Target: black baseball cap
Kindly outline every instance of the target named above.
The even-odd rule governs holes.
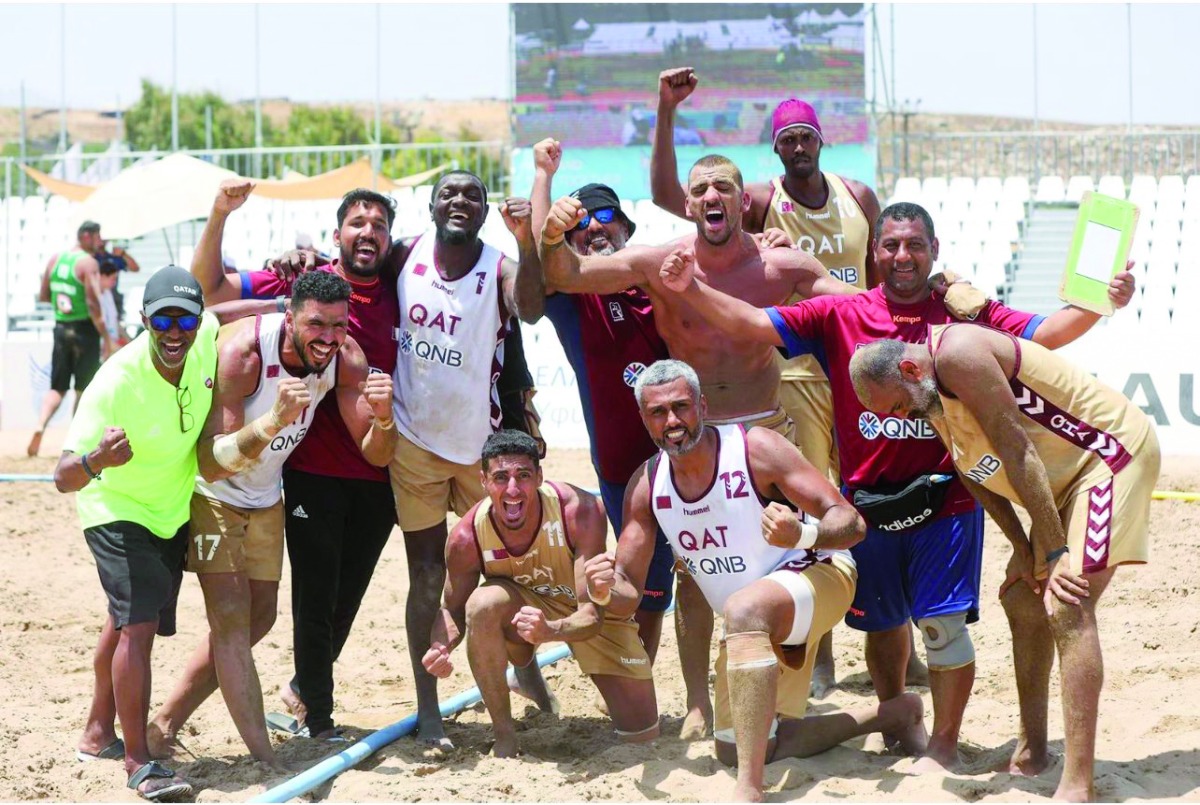
[[[200,285],[190,272],[177,266],[170,265],[160,269],[151,276],[146,284],[143,295],[143,314],[150,317],[164,309],[174,307],[182,309],[194,315],[200,315],[204,308],[203,292]]]
[[[627,226],[629,236],[633,235],[636,230],[636,225],[624,212],[621,208],[619,198],[613,189],[607,185],[596,183],[590,183],[579,188],[570,195],[580,201],[585,209],[590,211],[595,209],[612,208],[620,213]]]

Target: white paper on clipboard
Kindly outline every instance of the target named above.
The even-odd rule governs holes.
[[[1103,283],[1107,285],[1112,279],[1114,261],[1118,251],[1122,231],[1093,221],[1087,221],[1075,274]]]

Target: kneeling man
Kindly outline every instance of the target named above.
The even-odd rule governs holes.
[[[592,678],[604,700],[618,735],[628,741],[647,741],[659,736],[659,722],[649,660],[632,617],[636,603],[619,617],[606,612],[603,603],[588,595],[584,579],[584,564],[604,554],[608,520],[598,499],[568,484],[543,481],[537,443],[526,434],[506,429],[490,436],[483,447],[481,477],[488,498],[475,505],[452,530],[446,548],[447,575],[442,606],[431,632],[431,647],[422,660],[427,671],[443,679],[453,670],[449,654],[466,635],[468,661],[494,726],[496,757],[515,756],[517,743],[506,678],[506,663],[512,661],[523,689],[546,710],[551,704],[534,657],[536,645],[552,641],[566,642],[582,670]],[[651,554],[655,531],[650,530]]]
[[[643,422],[661,452],[636,472],[626,494],[624,526],[616,552],[588,563],[588,585],[593,600],[611,597],[610,610],[619,615],[634,612],[640,600],[658,526],[663,530],[676,556],[694,578],[713,610],[723,614],[725,635],[717,661],[715,732],[719,760],[738,765],[736,800],[761,801],[765,763],[779,758],[811,756],[857,735],[880,730],[898,735],[914,748],[925,745],[921,699],[912,693],[854,711],[803,717],[819,640],[843,617],[853,597],[857,572],[848,548],[864,538],[865,522],[829,481],[801,456],[790,441],[769,429],[705,425],[707,406],[696,371],[678,360],[657,361],[639,376],[635,390]],[[819,524],[803,521],[793,507],[819,520]]]
[[[1054,798],[1079,801],[1094,799],[1094,750],[1103,665],[1095,609],[1117,566],[1147,562],[1150,501],[1160,466],[1160,448],[1149,418],[1124,396],[1042,346],[980,325],[944,325],[931,328],[930,341],[922,345],[880,340],[858,351],[849,366],[857,395],[867,409],[896,416],[927,417],[949,451],[964,481],[1009,539],[1014,551],[1000,595],[1012,632],[1022,731],[1009,766],[1012,773],[1037,775],[1047,767],[1047,701],[1054,646],[1058,646],[1062,681],[1066,761]],[[1033,522],[1028,537],[1011,504],[1023,505]]]

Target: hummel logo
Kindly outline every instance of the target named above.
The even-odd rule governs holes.
[[[308,519],[308,516],[301,505],[299,505],[293,510],[292,515],[295,517],[304,519]]]

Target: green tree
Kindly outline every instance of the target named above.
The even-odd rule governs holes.
[[[212,92],[182,94],[178,95],[179,117],[179,144],[181,148],[197,150],[206,148],[206,109],[212,109],[212,148],[238,148],[254,146],[254,109],[231,104]],[[143,78],[141,96],[126,112],[124,118],[126,137],[133,150],[169,149],[171,145],[171,99],[169,91]],[[270,120],[263,118],[264,143],[273,135]]]

